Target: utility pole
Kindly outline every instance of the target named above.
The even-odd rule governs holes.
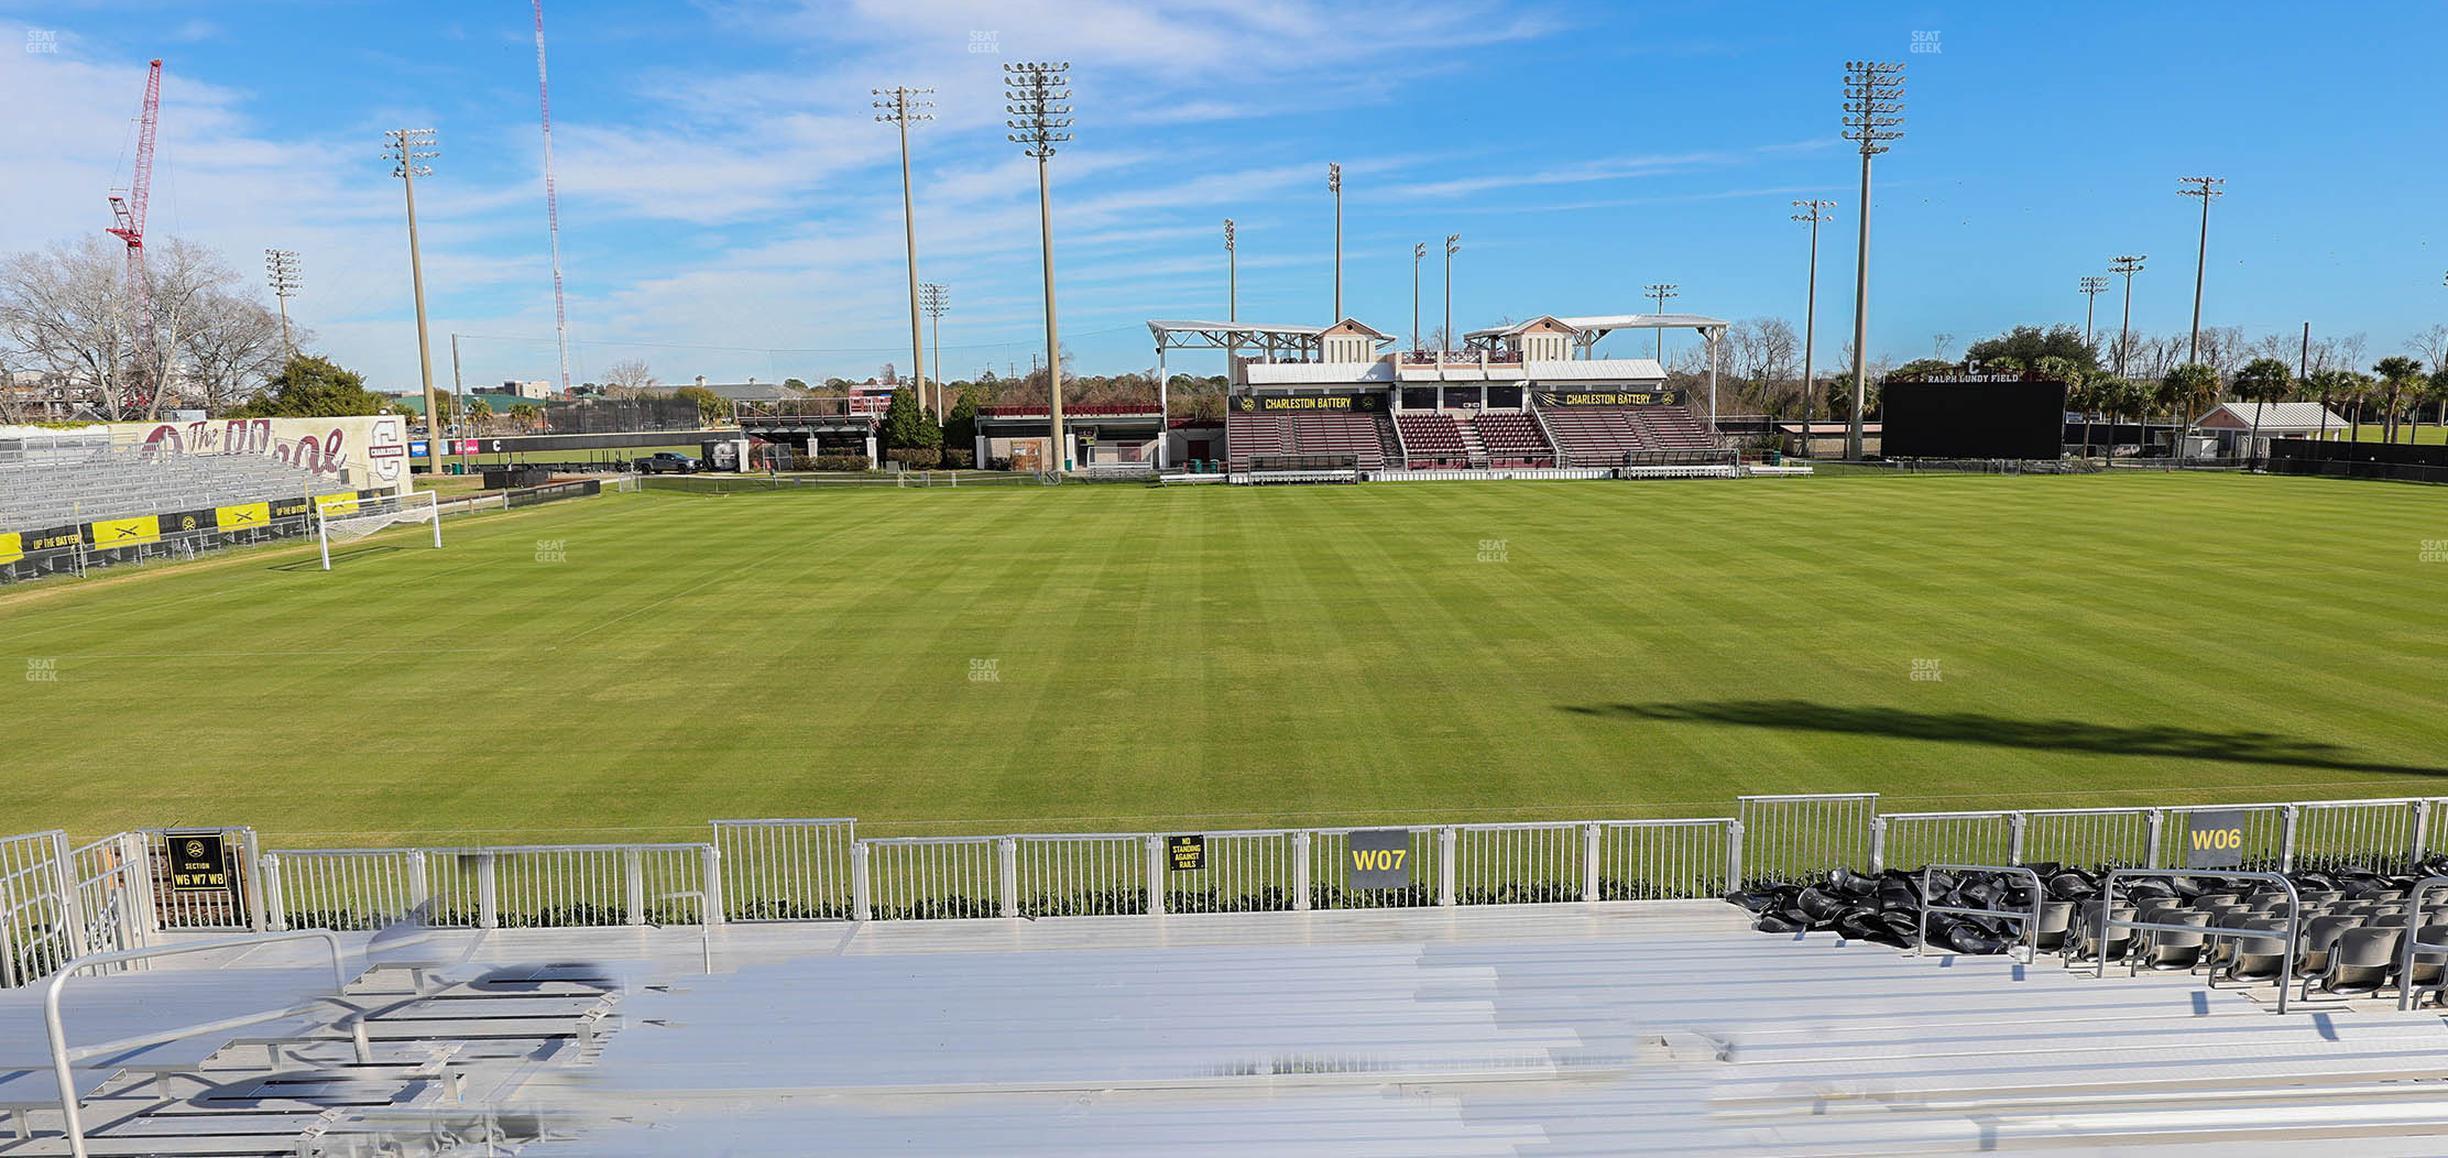
[[[1237,232],[1235,220],[1226,217],[1223,221],[1224,248],[1228,258],[1228,322],[1237,322]]]
[[[1073,139],[1067,130],[1073,123],[1066,62],[1024,62],[1005,65],[1009,141],[1023,144],[1025,154],[1036,159],[1040,186],[1041,234],[1052,449],[1058,470],[1068,473],[1071,463],[1063,431],[1062,384],[1056,310],[1048,164],[1058,145]]]
[[[1858,143],[1861,162],[1859,210],[1857,217],[1857,270],[1853,346],[1853,402],[1847,437],[1847,458],[1857,460],[1863,456],[1867,381],[1867,302],[1872,158],[1888,150],[1884,142],[1901,138],[1904,64],[1891,62],[1856,61],[1847,63],[1844,91],[1844,138]]]
[[[2197,273],[2187,360],[2188,364],[2198,364],[2198,344],[2206,260],[2207,228],[2211,201],[2224,193],[2216,187],[2224,183],[2224,178],[2201,176],[2181,178],[2182,182],[2190,187],[2180,190],[2180,195],[2196,197],[2201,201],[2200,241],[2197,256]]]
[[[2112,259],[2111,272],[2122,276],[2125,282],[2122,319],[2120,329],[2120,337],[2116,355],[2116,372],[2119,377],[2125,376],[2127,369],[2127,359],[2130,341],[2130,315],[2132,280],[2134,275],[2143,270],[2147,255],[2120,255]]]
[[[1414,303],[1412,337],[1412,348],[1415,352],[1424,348],[1421,340],[1420,317],[1420,283],[1421,264],[1424,260],[1427,245],[1423,242],[1414,244]]]
[[[890,89],[871,90],[877,123],[894,123],[898,129],[903,183],[906,263],[909,293],[913,372],[917,378],[917,399],[921,407],[932,410],[938,422],[944,417],[939,393],[931,406],[927,389],[927,374],[920,334],[919,284],[915,253],[914,217],[908,128],[913,121],[932,120],[933,101],[926,99],[934,90],[896,86]]]
[[[1791,216],[1794,221],[1809,223],[1810,238],[1806,295],[1806,322],[1802,387],[1803,417],[1803,455],[1810,456],[1812,445],[1811,423],[1814,406],[1815,381],[1814,374],[1816,284],[1816,260],[1819,226],[1831,218],[1824,212],[1837,206],[1834,200],[1811,199],[1794,201],[1791,205],[1804,211]]]
[[[1443,351],[1452,345],[1451,301],[1452,279],[1452,259],[1459,250],[1460,234],[1447,235],[1444,245],[1445,266],[1444,271],[1444,315],[1443,328],[1440,339],[1439,363],[1444,362]]]
[[[2108,278],[2096,275],[2085,275],[2080,279],[2079,291],[2086,296],[2086,320],[2085,335],[2086,345],[2091,345],[2093,341],[2095,307],[2098,294],[2105,291],[2108,285]]]
[[[1328,167],[1328,186],[1333,196],[1335,209],[1334,244],[1334,281],[1332,317],[1329,324],[1338,323],[1343,319],[1342,300],[1342,191],[1341,168],[1339,163],[1330,163]]]
[[[440,467],[439,447],[441,435],[430,355],[414,193],[415,178],[432,175],[431,167],[423,163],[439,156],[436,131],[431,128],[403,128],[386,131],[387,155],[394,163],[393,176],[403,179],[423,397],[428,430],[427,449],[427,471],[438,475]]]
[[[1656,313],[1662,316],[1664,312],[1664,304],[1667,299],[1679,296],[1679,287],[1674,283],[1650,283],[1644,287],[1644,295],[1653,299],[1657,304]],[[1664,330],[1662,326],[1655,329],[1656,345],[1656,357],[1661,366],[1663,362],[1663,336]]]
[[[300,289],[302,279],[300,262],[296,251],[267,248],[265,252],[269,286],[276,297],[282,329],[282,344],[287,357],[294,358],[296,353],[287,306],[288,300]]]
[[[942,346],[940,340],[940,318],[948,309],[948,296],[945,287],[938,283],[922,283],[920,287],[922,308],[930,317],[931,331],[929,337],[934,359],[933,376],[940,404],[943,385],[940,364]]]
[[[464,388],[462,377],[459,340],[460,335],[454,332],[449,335],[450,339],[454,408],[454,415],[465,415]],[[429,430],[429,439],[436,436],[436,432]]]

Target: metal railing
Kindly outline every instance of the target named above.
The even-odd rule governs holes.
[[[2025,824],[2020,814],[2010,811],[1890,813],[1874,818],[1871,862],[1873,872],[1888,868],[1917,869],[1937,860],[1985,864],[2021,864],[2021,834]]]
[[[1923,956],[1927,943],[1929,914],[1934,913],[2017,921],[2024,950],[2020,959],[2026,963],[2035,960],[2038,949],[2038,933],[2047,894],[2037,874],[2028,868],[2010,865],[1934,863],[1922,866],[1920,874],[1921,885],[1914,956]],[[2029,912],[1931,904],[1929,900],[1934,872],[1956,873],[1972,871],[2019,875],[2029,882],[2032,900]]]
[[[430,926],[464,928],[557,928],[632,925],[709,925],[723,922],[721,858],[714,844],[523,845],[519,846],[422,849],[285,850],[263,854],[262,875],[271,904],[266,921],[272,928],[378,929],[416,916]]]
[[[769,921],[847,919],[852,915],[851,850],[856,841],[854,820],[847,818],[814,819],[714,820],[714,844],[722,858],[725,919],[736,921]]]
[[[2426,928],[2423,918],[2423,898],[2431,890],[2448,885],[2448,876],[2434,875],[2420,880],[2409,889],[2406,907],[2407,919],[2397,974],[2399,991],[2398,1008],[2401,1013],[2412,1010],[2418,996],[2414,983],[2414,971],[2418,954],[2438,955],[2444,958],[2442,984],[2448,984],[2448,944],[2422,942],[2421,938]]]
[[[1878,799],[1877,793],[1739,796],[1737,817],[1744,834],[1744,883],[1794,883],[1842,867],[1867,872],[1873,861],[1872,839]]]
[[[2021,847],[2011,859],[2017,863],[2039,862],[2097,867],[2156,866],[2163,818],[2159,809],[2114,807],[2035,810],[2025,811]]]
[[[2096,934],[2099,979],[2107,976],[2111,943],[2108,931],[2121,928],[2141,932],[2163,932],[2215,939],[2221,936],[2254,939],[2269,939],[2275,930],[2211,925],[2187,925],[2145,921],[2114,916],[2117,884],[2123,880],[2141,878],[2183,878],[2257,881],[2278,886],[2288,899],[2276,1013],[2287,1013],[2296,957],[2301,948],[2302,904],[2298,890],[2282,873],[2265,871],[2132,868],[2111,869],[2101,885],[2098,929],[2085,931]],[[2148,940],[2126,949],[2127,958],[2138,963],[2138,954],[2148,955]]]
[[[13,987],[47,975],[78,954],[78,937],[73,929],[75,907],[70,904],[67,876],[68,846],[65,832],[54,830],[0,838],[0,988]]]

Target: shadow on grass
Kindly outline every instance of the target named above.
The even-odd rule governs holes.
[[[1577,705],[1559,705],[1563,712],[1584,716],[1871,736],[2047,751],[2173,758],[2403,775],[2448,776],[2448,768],[2381,762],[2357,758],[2354,749],[2262,731],[2214,731],[2166,726],[2120,727],[2070,719],[2023,720],[1972,712],[1925,712],[1886,707],[1844,707],[1790,699]]]
[[[373,555],[393,552],[401,549],[395,545],[376,544],[331,552],[331,560],[335,565],[345,561]],[[323,566],[320,554],[307,559],[269,566],[268,570],[279,572],[294,572],[320,570]]]

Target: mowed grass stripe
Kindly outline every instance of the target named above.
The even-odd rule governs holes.
[[[325,575],[296,546],[0,593],[0,653],[61,659],[59,683],[7,682],[16,775],[0,779],[0,829],[240,820],[316,843],[454,833],[698,832],[715,815],[858,814],[871,831],[1224,827],[1235,824],[1722,813],[1739,792],[1878,789],[1892,809],[2440,792],[2448,565],[2417,562],[2420,541],[2448,538],[2448,494],[2429,488],[2307,479],[2123,474],[2076,478],[1941,477],[1265,489],[1074,487],[731,496],[627,495],[452,521],[441,553],[398,528]],[[2241,760],[2128,754],[2046,731],[2056,720],[2147,736],[2193,731]],[[2334,748],[2267,758],[2268,740]],[[1940,680],[1911,680],[1913,659],[1939,660]],[[539,562],[538,541],[560,540],[566,562]],[[995,661],[994,680],[970,680],[972,659]],[[1502,540],[1501,561],[1479,562],[1481,540]]]

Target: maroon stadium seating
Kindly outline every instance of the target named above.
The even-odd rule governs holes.
[[[1494,468],[1555,466],[1555,454],[1530,414],[1517,411],[1485,411],[1476,416],[1473,423],[1485,447],[1489,466]]]
[[[1231,410],[1227,417],[1227,447],[1232,471],[1250,471],[1252,459],[1262,456],[1295,455],[1350,456],[1363,471],[1381,469],[1396,452],[1392,427],[1381,414],[1358,412],[1307,412],[1292,414],[1254,414]]]
[[[1408,465],[1413,468],[1461,467],[1469,465],[1469,454],[1456,421],[1451,415],[1438,411],[1405,410],[1396,414]]]

